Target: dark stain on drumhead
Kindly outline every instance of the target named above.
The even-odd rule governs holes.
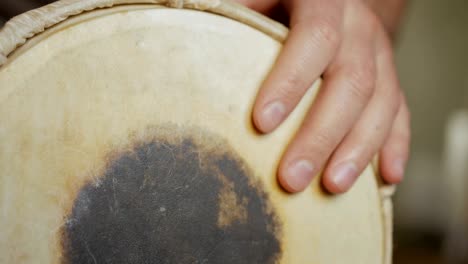
[[[276,215],[260,182],[255,180],[246,165],[226,143],[210,134],[202,132],[206,135],[202,141],[188,135],[181,135],[179,140],[169,139],[165,136],[141,140],[123,151],[114,153],[104,172],[96,181],[88,183],[80,190],[62,230],[62,241],[63,247],[62,264],[103,263],[243,263],[278,263],[281,256],[281,223]],[[214,141],[215,146],[208,148],[203,144]]]

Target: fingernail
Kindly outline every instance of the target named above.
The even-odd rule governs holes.
[[[283,120],[285,118],[286,112],[286,108],[284,104],[280,101],[274,101],[266,106],[263,111],[262,113],[261,120],[261,129],[265,131],[269,131],[273,129],[279,125]]]
[[[312,163],[306,160],[299,160],[293,164],[289,167],[287,176],[286,176],[285,180],[288,186],[292,191],[296,192],[304,190],[310,182],[314,174],[314,167]]]
[[[337,187],[340,192],[343,192],[349,189],[352,184],[357,177],[358,171],[357,166],[352,162],[345,162],[338,165],[334,168],[332,172],[331,179],[332,183]]]
[[[403,159],[396,159],[393,163],[393,169],[396,176],[400,179],[403,177],[405,169],[405,163]]]

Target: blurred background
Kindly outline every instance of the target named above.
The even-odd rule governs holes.
[[[399,264],[419,263],[436,264],[468,264],[468,189],[468,149],[468,0],[414,0],[409,2],[396,50],[396,58],[402,86],[405,91],[412,114],[412,154],[404,183],[399,186],[395,199],[395,246],[394,263]],[[0,25],[10,17],[31,8],[45,4],[48,0],[0,0]]]
[[[412,114],[412,154],[404,183],[399,186],[395,201],[395,263],[468,263],[468,189],[468,162],[468,6],[468,1],[464,0],[441,1],[437,0],[412,0],[409,4],[401,31],[397,51],[397,63],[402,85],[405,91]]]

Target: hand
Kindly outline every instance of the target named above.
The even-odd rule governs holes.
[[[392,45],[384,26],[364,0],[273,0],[237,0],[242,3],[260,12],[267,13],[281,3],[289,14],[290,33],[276,64],[259,91],[253,111],[253,120],[258,130],[264,133],[269,133],[279,126],[296,106],[310,85],[322,75],[323,84],[301,127],[289,145],[281,161],[278,172],[279,182],[288,192],[298,192],[304,190],[309,184],[314,176],[323,170],[323,186],[332,193],[342,193],[347,191],[376,154],[380,151],[380,168],[383,179],[388,183],[399,183],[402,179],[408,157],[410,136],[409,121],[409,112],[403,95],[400,89],[393,59]]]

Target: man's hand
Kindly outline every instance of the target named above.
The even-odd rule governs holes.
[[[282,186],[289,192],[299,192],[306,188],[314,176],[323,169],[323,184],[331,193],[342,193],[347,191],[376,154],[380,151],[380,168],[384,180],[389,183],[399,183],[402,179],[408,157],[410,136],[409,121],[409,114],[404,97],[400,89],[393,58],[392,46],[386,26],[372,9],[369,0],[292,0],[288,1],[268,0],[237,0],[242,3],[260,12],[267,13],[279,4],[284,5],[290,18],[290,33],[276,64],[262,86],[257,97],[253,112],[253,119],[257,129],[264,133],[269,133],[282,123],[298,103],[310,85],[322,75],[323,84],[300,129],[288,147],[279,166],[278,177]],[[377,5],[374,0],[372,5]]]

